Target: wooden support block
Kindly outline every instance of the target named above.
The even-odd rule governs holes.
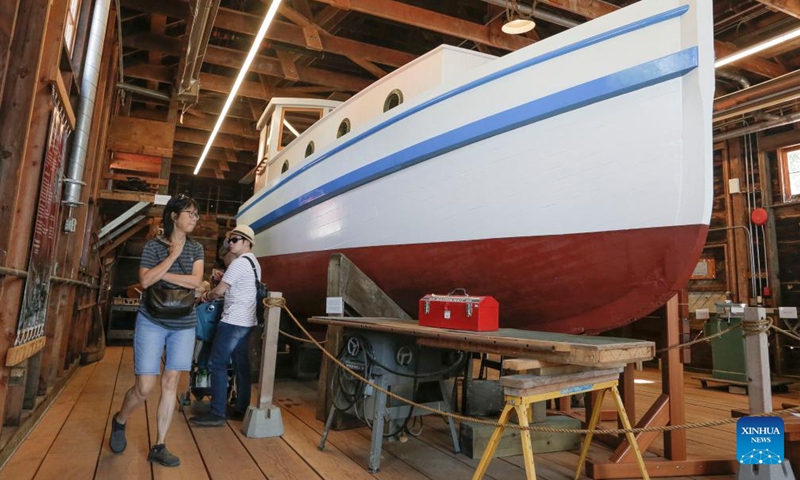
[[[461,423],[460,428],[460,443],[464,454],[470,458],[475,459],[481,458],[495,427],[466,423]],[[532,432],[531,438],[533,450],[535,454],[573,450],[580,448],[581,434]],[[506,429],[503,434],[494,456],[499,457],[518,455],[522,454],[520,436],[522,431],[514,429]],[[548,416],[544,422],[532,424],[539,427],[581,429],[581,421],[565,416]]]
[[[5,366],[14,366],[29,358],[41,350],[42,350],[46,342],[46,337],[42,337],[18,346],[10,348],[8,351]]]
[[[540,360],[519,358],[517,359],[506,359],[503,363],[503,371],[523,372],[532,375],[544,376],[566,374],[583,371],[591,367],[551,362]]]

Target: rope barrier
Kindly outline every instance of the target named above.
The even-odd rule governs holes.
[[[597,433],[610,434],[660,432],[712,427],[735,423],[738,419],[734,418],[705,422],[671,425],[660,427],[651,427],[624,429],[603,429],[599,430],[554,428],[531,425],[525,426],[509,423],[504,423],[467,416],[441,410],[418,403],[396,394],[372,382],[349,368],[332,354],[313,338],[287,306],[284,298],[268,298],[263,301],[266,307],[279,307],[284,309],[300,329],[328,358],[355,378],[390,397],[419,409],[464,422],[495,427],[502,427],[514,430],[524,430],[548,433],[576,433],[580,434]],[[769,417],[800,413],[800,406],[767,413],[750,416],[752,417]]]

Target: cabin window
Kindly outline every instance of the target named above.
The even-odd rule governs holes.
[[[280,134],[279,150],[285,147],[301,135],[312,125],[322,117],[323,110],[319,108],[296,108],[288,107],[283,109]]]
[[[285,160],[282,166],[281,170],[281,174],[285,173],[289,168],[289,164],[288,160]]]
[[[307,146],[305,152],[305,157],[309,157],[310,156],[314,153],[315,147],[315,146],[313,141],[310,141]]]
[[[339,138],[345,135],[350,132],[351,127],[349,119],[344,119],[340,124],[337,130],[337,138]]]
[[[76,35],[81,3],[81,0],[69,0],[69,4],[65,21],[64,32],[64,45],[68,52],[72,55],[72,51],[74,44]]]
[[[403,103],[403,96],[400,90],[395,89],[388,95],[384,103],[383,111],[386,112],[393,108],[398,106]]]
[[[800,200],[800,145],[780,150],[780,159],[781,175],[784,201],[796,201]]]

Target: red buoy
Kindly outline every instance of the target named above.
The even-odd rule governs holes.
[[[766,224],[768,219],[768,215],[767,211],[763,208],[754,208],[751,213],[751,220],[755,225],[762,226]]]

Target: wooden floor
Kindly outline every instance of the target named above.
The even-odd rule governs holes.
[[[102,362],[80,368],[34,430],[0,471],[0,478],[17,480],[149,478],[160,479],[309,479],[316,478],[353,480],[370,478],[391,479],[462,479],[471,477],[478,462],[452,453],[448,430],[442,419],[426,417],[422,435],[405,443],[384,443],[380,473],[373,475],[366,470],[370,443],[370,431],[366,428],[330,433],[325,452],[317,449],[323,424],[315,420],[316,382],[279,380],[276,385],[276,400],[282,410],[285,433],[282,438],[248,439],[240,433],[241,422],[230,421],[224,428],[194,428],[186,421],[191,412],[176,413],[166,442],[170,450],[181,458],[182,466],[173,469],[150,465],[146,460],[148,448],[155,438],[155,409],[157,394],[129,421],[127,429],[128,449],[121,455],[112,454],[107,445],[111,416],[120,406],[122,397],[133,381],[131,347],[109,347]],[[731,409],[746,407],[747,397],[711,389],[705,390],[686,373],[687,422],[727,418]],[[735,451],[734,424],[719,427],[688,431],[689,455],[733,458]],[[571,479],[578,456],[574,452],[535,455],[537,477],[544,479]],[[660,375],[656,370],[637,373],[637,411],[640,417],[660,392]],[[525,479],[521,455],[493,460],[486,479]],[[590,456],[599,460],[608,457],[608,448],[593,444]],[[777,409],[782,402],[799,400],[797,392],[773,398]],[[659,440],[652,452],[663,453]]]

